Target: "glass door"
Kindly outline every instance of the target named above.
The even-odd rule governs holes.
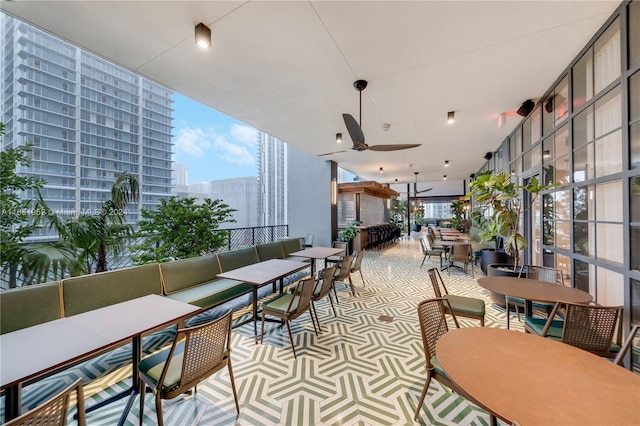
[[[541,196],[537,196],[534,201],[531,193],[524,191],[523,199],[524,203],[522,214],[524,236],[528,243],[528,248],[524,254],[524,259],[526,264],[537,265],[542,266],[541,233]],[[532,176],[524,179],[523,185],[530,183]],[[540,175],[534,175],[538,180]]]

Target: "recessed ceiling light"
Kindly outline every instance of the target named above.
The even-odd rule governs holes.
[[[336,133],[336,143],[341,143],[342,141],[342,133]]]
[[[447,115],[447,123],[449,124],[453,124],[455,120],[455,112],[453,111],[449,111]]]
[[[444,162],[444,167],[449,167],[449,162],[450,161],[446,160]]]
[[[206,48],[211,48],[211,31],[204,23],[199,23],[195,28],[195,42],[199,47]]]
[[[443,175],[443,180],[447,180],[447,175]]]

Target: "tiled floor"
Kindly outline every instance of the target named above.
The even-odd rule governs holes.
[[[264,345],[254,345],[251,324],[233,331],[232,359],[240,405],[240,415],[236,416],[227,370],[221,371],[199,386],[197,395],[164,403],[165,425],[395,425],[414,424],[413,415],[425,378],[424,358],[416,311],[417,302],[434,296],[426,272],[428,268],[438,266],[437,258],[430,260],[420,269],[422,258],[418,240],[405,239],[384,250],[367,252],[362,264],[367,286],[362,285],[359,275],[354,276],[358,296],[352,297],[344,285],[338,285],[340,301],[335,318],[327,300],[316,305],[324,332],[316,338],[308,315],[303,315],[293,323],[293,329],[298,359],[294,361],[285,327],[280,329],[277,324],[268,324]],[[419,424],[476,425],[488,424],[489,418],[485,412],[433,381],[419,419]],[[130,349],[126,347],[85,364],[67,378],[72,381],[78,375],[88,377],[103,376],[86,385],[89,406],[130,385],[130,367],[125,367]],[[450,293],[484,298],[487,302],[486,327],[505,327],[505,313],[491,304],[485,293],[470,276],[454,269],[451,276],[443,275]],[[124,409],[124,399],[88,414],[89,425],[113,425]],[[148,394],[143,424],[152,425],[156,423],[153,399]],[[160,347],[172,337],[166,332],[145,341],[145,347]],[[25,404],[34,403],[42,394],[35,385],[25,391]],[[138,400],[127,417],[127,424],[137,424],[139,420]],[[460,318],[461,326],[478,326],[478,321]],[[49,378],[46,383],[65,383],[59,378]],[[512,328],[521,329],[521,324],[513,317]],[[476,279],[483,274],[475,267]]]

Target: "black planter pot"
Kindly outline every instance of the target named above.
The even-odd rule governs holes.
[[[487,265],[487,276],[501,276],[518,277],[520,271],[513,271],[513,263],[495,263]],[[496,304],[504,308],[506,304],[504,295],[488,290],[491,300]]]
[[[481,269],[485,275],[488,275],[487,270],[487,266],[494,263],[513,264],[513,259],[504,250],[486,249],[481,249],[480,262]]]

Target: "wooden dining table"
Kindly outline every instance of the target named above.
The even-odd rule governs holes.
[[[533,307],[531,302],[536,301],[550,303],[554,303],[561,301],[575,303],[586,304],[592,301],[593,297],[588,293],[578,289],[548,282],[530,279],[514,277],[493,276],[478,279],[477,282],[481,287],[499,294],[520,298],[525,300],[525,316],[532,316]]]
[[[436,347],[439,362],[459,392],[468,395],[499,418],[511,425],[514,421],[523,426],[542,425],[584,426],[589,425],[640,425],[640,376],[603,358],[566,344],[534,335],[510,330],[485,327],[470,327],[450,331],[441,336]]]
[[[288,254],[292,256],[305,257],[311,259],[311,275],[314,275],[316,269],[315,260],[325,260],[325,268],[326,266],[326,259],[329,257],[345,253],[345,248],[321,247],[311,247],[306,249],[290,253]]]

